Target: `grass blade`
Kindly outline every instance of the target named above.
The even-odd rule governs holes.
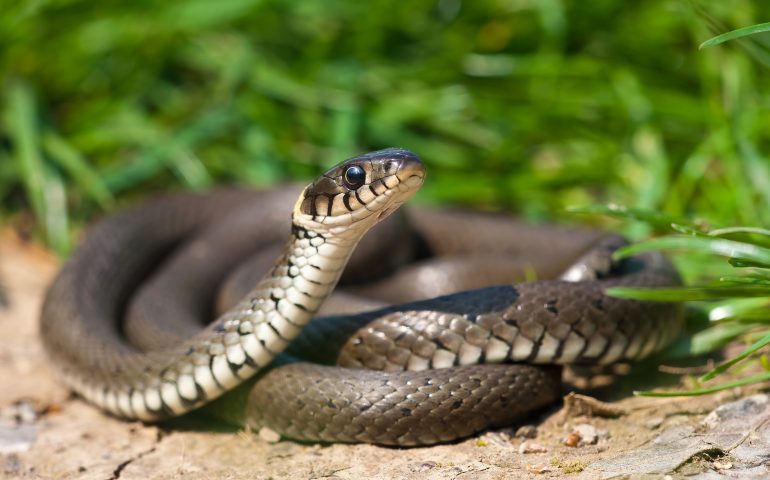
[[[666,358],[687,358],[705,354],[721,348],[737,338],[746,334],[758,326],[755,324],[749,324],[734,322],[729,323],[718,324],[695,333],[691,336],[683,338],[676,342],[672,346],[666,353]]]
[[[738,355],[716,367],[707,373],[700,377],[699,381],[707,381],[726,371],[734,365],[740,362],[770,343],[770,332],[761,338]]]
[[[770,371],[759,374],[734,381],[721,384],[710,387],[690,390],[666,392],[644,391],[635,391],[634,394],[639,396],[656,397],[669,397],[692,396],[698,396],[747,385],[768,380],[770,380]]]
[[[717,36],[705,41],[699,45],[699,49],[703,49],[735,39],[759,33],[770,31],[770,22],[767,22],[737,29]]]
[[[685,218],[666,214],[647,209],[638,209],[616,204],[608,204],[606,205],[595,205],[570,207],[566,210],[571,213],[590,214],[601,214],[616,218],[638,220],[652,225],[659,229],[664,229],[668,230],[672,224],[685,225],[689,223]]]
[[[760,285],[768,286],[768,296],[770,296],[770,279],[762,277],[754,276],[746,275],[748,276],[740,276],[735,275],[731,276],[724,276],[720,277],[719,281],[721,282],[737,284]]]
[[[69,234],[69,222],[66,195],[66,189],[61,177],[54,169],[46,166],[44,179],[46,202],[45,213],[45,230],[47,234],[48,243],[60,257],[66,257],[70,252],[72,246]]]
[[[9,133],[13,144],[13,152],[22,181],[35,216],[41,223],[45,223],[46,206],[44,162],[40,150],[34,97],[32,92],[27,85],[18,82],[9,89],[6,97],[7,103],[5,118],[6,129]]]
[[[65,256],[70,249],[65,187],[55,171],[48,169],[42,155],[34,92],[25,84],[17,83],[8,90],[8,106],[5,112],[5,122],[11,138],[18,170],[21,174],[22,180],[34,213],[37,220],[42,227],[47,241],[59,255]]]
[[[752,227],[738,226],[736,227],[731,227],[716,229],[709,231],[708,234],[712,236],[724,236],[739,233],[754,234],[766,236],[770,236],[770,229],[761,228],[757,227]]]
[[[624,247],[615,252],[616,258],[625,258],[638,253],[660,250],[685,250],[693,252],[711,253],[754,266],[770,267],[770,249],[747,243],[718,238],[713,238],[690,236],[664,236]]]
[[[43,136],[43,147],[53,161],[66,171],[75,182],[104,210],[109,209],[113,203],[114,199],[110,191],[102,181],[98,173],[92,169],[88,163],[76,149],[55,133],[49,132]]]
[[[707,287],[692,287],[658,288],[653,289],[624,287],[616,287],[610,288],[605,291],[607,295],[619,298],[624,298],[649,301],[672,302],[698,301],[724,299],[735,297],[770,297],[770,288],[762,285],[747,285],[743,286]]]

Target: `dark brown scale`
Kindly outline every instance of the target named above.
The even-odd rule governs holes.
[[[367,370],[343,369],[300,363],[269,372],[250,393],[250,405],[264,406],[247,411],[248,422],[255,427],[267,426],[288,436],[314,441],[363,442],[407,446],[451,441],[491,427],[506,425],[553,402],[560,394],[559,370],[525,365],[496,365],[459,367],[422,372],[385,373]],[[299,421],[315,409],[314,405],[297,401],[296,393],[309,378],[316,381],[318,399],[325,402],[333,398],[336,408],[327,410],[322,408],[315,422]],[[357,391],[378,391],[377,395],[359,398]],[[315,430],[320,423],[326,427]],[[293,413],[289,407],[300,409]]]

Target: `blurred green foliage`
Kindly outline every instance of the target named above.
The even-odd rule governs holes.
[[[611,202],[678,216],[700,217],[716,225],[767,224],[770,219],[770,148],[768,38],[760,35],[699,51],[697,45],[715,34],[768,19],[770,6],[761,0],[713,1],[659,0],[582,2],[563,0],[415,0],[410,2],[321,0],[170,0],[166,1],[0,0],[0,61],[2,116],[0,124],[0,216],[19,219],[32,211],[37,229],[58,252],[67,253],[78,226],[121,201],[154,191],[180,188],[203,189],[220,181],[264,185],[292,178],[306,178],[339,160],[370,149],[401,145],[419,153],[430,167],[422,201],[512,210],[532,219],[565,217],[566,206]],[[648,232],[637,224],[629,233],[638,237]]]

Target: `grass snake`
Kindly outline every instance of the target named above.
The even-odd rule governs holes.
[[[45,350],[64,381],[87,400],[116,416],[150,422],[179,415],[211,403],[224,417],[257,428],[268,427],[294,439],[410,446],[451,441],[491,427],[509,424],[559,398],[560,364],[602,364],[641,358],[663,347],[678,334],[682,318],[679,306],[606,297],[603,290],[612,285],[657,286],[677,284],[677,273],[663,256],[652,252],[615,263],[611,254],[624,240],[592,231],[522,224],[504,217],[463,212],[418,210],[407,212],[413,226],[405,229],[403,215],[390,215],[422,185],[426,171],[416,155],[404,149],[387,149],[346,160],[303,189],[291,187],[260,192],[224,188],[206,194],[174,193],[107,218],[95,226],[49,287],[40,319]],[[341,277],[349,292],[331,294]],[[214,293],[220,283],[229,285],[219,297]],[[375,230],[352,252],[371,227]],[[418,262],[401,266],[410,257]],[[532,277],[557,279],[529,281]]]

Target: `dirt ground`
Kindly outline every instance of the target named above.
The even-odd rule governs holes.
[[[578,396],[569,398],[569,408],[558,405],[521,425],[484,434],[458,443],[424,448],[399,449],[360,445],[307,445],[288,441],[272,442],[267,436],[243,431],[213,431],[190,422],[159,427],[121,421],[107,416],[69,393],[56,379],[49,367],[37,337],[37,318],[43,291],[57,269],[57,260],[48,252],[19,240],[11,231],[0,232],[0,478],[118,479],[174,478],[213,479],[490,479],[517,478],[676,478],[763,477],[770,472],[770,399],[765,395],[738,389],[706,397],[666,399],[627,396],[608,405]],[[635,367],[636,379],[655,367]]]

